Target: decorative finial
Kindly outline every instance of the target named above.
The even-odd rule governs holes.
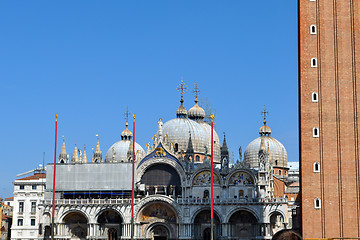
[[[136,114],[133,114],[133,118],[135,122],[135,120]]]
[[[58,118],[58,114],[56,114],[56,121]]]
[[[269,113],[270,112],[266,111],[266,108],[264,104],[264,111],[260,113],[263,115],[264,121],[263,119],[264,125],[266,125],[266,118]]]
[[[76,139],[75,142],[75,147],[77,144],[76,143]]]
[[[215,115],[213,114],[210,115],[211,120],[213,120],[215,117]]]
[[[100,135],[96,134],[97,139],[99,140],[99,136]]]
[[[224,133],[223,131],[224,138],[225,140],[226,136],[225,131]]]
[[[195,86],[193,92],[194,93],[196,98],[195,97],[195,102],[198,102],[197,98],[200,92],[199,88],[197,87],[197,83],[194,83]]]
[[[124,114],[126,122],[128,122],[129,117],[130,113],[128,110],[128,106],[126,106],[126,112]]]
[[[183,96],[187,89],[187,88],[183,81],[183,78],[181,78],[181,82],[177,89],[181,95],[181,101],[183,98]]]

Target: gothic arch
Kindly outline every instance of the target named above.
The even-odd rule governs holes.
[[[158,227],[161,227],[166,229],[169,236],[168,240],[169,239],[173,239],[175,234],[174,229],[173,229],[167,224],[159,222],[155,222],[157,223],[154,223],[150,225],[146,228],[146,236],[147,238],[151,238],[152,236],[151,237],[151,232]]]
[[[232,185],[231,183],[230,185],[230,181],[233,176],[238,173],[242,172],[247,174],[251,177],[253,182],[252,185],[256,185],[255,184],[257,180],[253,173],[251,171],[244,169],[235,169],[235,170],[228,174],[225,181],[227,186]]]
[[[181,216],[181,214],[179,210],[180,209],[177,203],[175,203],[173,199],[167,196],[160,196],[156,195],[158,196],[152,196],[146,197],[143,199],[137,204],[136,205],[134,211],[134,215],[137,220],[139,220],[140,216],[140,214],[144,209],[152,204],[158,203],[162,203],[167,205],[175,214],[177,224],[178,223],[182,221]]]
[[[152,158],[142,163],[141,165],[137,166],[136,177],[136,182],[140,181],[142,178],[147,169],[156,164],[163,164],[168,165],[174,168],[179,176],[181,181],[181,185],[184,185],[186,177],[185,178],[185,173],[182,166],[181,166],[175,161],[171,159],[164,157],[166,158]]]
[[[244,207],[233,207],[229,212],[228,210],[228,214],[227,214],[225,222],[228,223],[230,219],[233,214],[239,211],[246,211],[250,213],[255,217],[257,222],[261,222],[259,217],[258,215],[253,209]]]
[[[195,220],[199,213],[201,213],[203,211],[211,211],[211,208],[207,207],[202,207],[198,209],[192,214],[191,223],[193,224]],[[223,220],[221,216],[222,216],[217,209],[214,208],[214,216],[216,215],[218,217],[220,225],[222,222],[223,224]]]
[[[94,216],[94,220],[97,221],[100,215],[105,212],[108,211],[113,211],[119,215],[121,219],[122,223],[124,223],[124,216],[122,212],[115,208],[107,207],[103,208],[102,208],[98,211],[97,212]]]
[[[68,214],[77,213],[82,214],[86,219],[86,220],[89,224],[89,221],[90,217],[88,216],[86,212],[81,211],[77,209],[69,209],[65,211],[64,211],[59,219],[60,221],[58,222],[63,222],[66,216],[70,215]]]
[[[268,215],[267,216],[267,222],[270,222],[270,219],[273,214],[280,214],[283,218],[286,223],[287,220],[286,215],[283,211],[279,209],[275,209],[275,210],[270,211]]]
[[[191,176],[191,185],[194,186],[194,181],[197,176],[203,172],[211,172],[211,169],[209,168],[201,168],[194,172]],[[219,186],[222,186],[223,185],[222,178],[221,178],[219,173],[216,171],[213,172],[214,176],[214,180],[216,176],[217,177],[219,181]],[[215,185],[216,185],[215,181],[214,184]]]

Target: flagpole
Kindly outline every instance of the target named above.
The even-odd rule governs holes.
[[[212,114],[210,115],[211,121],[211,240],[215,239],[214,238],[214,234],[213,217],[213,121],[214,115]]]
[[[54,222],[55,204],[55,190],[56,172],[56,159],[57,141],[57,122],[58,114],[56,114],[55,132],[55,143],[54,160],[54,166],[53,187],[53,191],[52,208],[52,220],[51,235],[51,239],[54,240]]]
[[[133,144],[132,153],[133,151],[132,158],[132,194],[132,198],[131,215],[131,239],[133,240],[134,236],[134,193],[135,175],[135,116],[137,115],[133,114]]]

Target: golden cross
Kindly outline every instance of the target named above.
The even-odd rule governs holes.
[[[266,117],[269,113],[270,112],[266,111],[266,108],[264,104],[264,111],[260,113],[263,115],[264,120],[264,124],[266,124]]]
[[[183,95],[187,89],[187,88],[184,83],[182,77],[181,79],[181,83],[178,87],[177,89],[181,95],[182,98],[183,96]]]
[[[193,91],[194,94],[195,92],[195,97],[197,98],[200,92],[199,88],[197,87],[197,83],[194,83],[195,87]]]
[[[129,117],[130,113],[128,110],[128,106],[126,106],[126,112],[124,114],[126,122],[128,122]]]

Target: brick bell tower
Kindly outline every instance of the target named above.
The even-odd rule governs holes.
[[[298,0],[299,48],[299,105],[301,188],[302,204],[302,233],[304,238],[315,238],[360,237],[360,183],[359,140],[360,128],[359,124],[360,100],[360,0]]]

